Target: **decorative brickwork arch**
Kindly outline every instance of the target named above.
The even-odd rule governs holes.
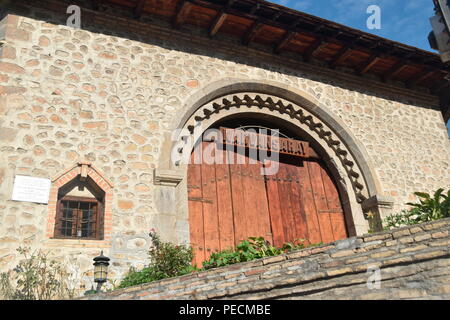
[[[65,242],[71,245],[79,244],[83,246],[89,245],[99,247],[105,247],[109,246],[111,238],[112,222],[112,198],[113,184],[96,168],[90,162],[80,162],[72,167],[56,175],[52,180],[52,185],[49,199],[48,208],[47,231],[46,236],[50,241]],[[85,181],[89,178],[104,194],[103,215],[103,236],[101,240],[67,239],[55,239],[55,226],[57,209],[58,195],[59,190],[77,178],[79,176],[81,181]]]
[[[349,154],[355,161],[356,165],[362,173],[358,179],[362,179],[366,194],[358,199],[362,201],[373,196],[381,194],[381,188],[373,168],[370,162],[369,157],[363,146],[360,145],[349,129],[339,117],[333,114],[329,109],[310,94],[303,91],[297,88],[272,81],[258,81],[256,80],[246,81],[239,79],[227,78],[210,84],[205,88],[191,96],[185,105],[188,110],[181,119],[176,117],[173,127],[178,129],[185,128],[190,125],[195,124],[192,120],[199,116],[202,117],[208,116],[203,113],[209,111],[204,107],[209,106],[214,113],[218,113],[218,110],[211,108],[213,101],[217,104],[216,100],[220,100],[227,96],[233,98],[233,94],[239,94],[242,98],[242,93],[256,93],[271,98],[264,103],[257,102],[262,110],[271,103],[270,99],[272,99],[276,105],[278,99],[286,100],[286,106],[290,105],[295,106],[297,110],[300,109],[314,117],[314,123],[318,124],[321,123],[329,128],[329,132],[333,134],[335,139],[341,143],[335,145],[348,149]],[[237,106],[235,102],[231,99],[231,106]],[[277,107],[267,109],[277,112]],[[295,121],[298,117],[294,116],[291,120]],[[283,109],[280,113],[285,113]],[[177,143],[172,142],[172,146]]]
[[[329,127],[325,123],[308,111],[284,99],[262,94],[248,92],[246,93],[231,94],[214,100],[200,108],[189,120],[185,126],[190,134],[193,134],[196,127],[201,125],[203,130],[207,129],[209,125],[221,118],[225,115],[229,115],[236,112],[267,112],[276,115],[286,115],[291,119],[298,122],[304,126],[303,131],[308,130],[316,135],[316,140],[323,140],[329,148],[336,156],[340,161],[350,180],[358,202],[362,202],[368,198],[367,188],[360,170],[356,163],[356,161],[340,137]],[[186,140],[187,135],[181,134],[180,140]],[[187,151],[180,148],[177,152],[184,153]],[[186,150],[190,153],[192,150]]]

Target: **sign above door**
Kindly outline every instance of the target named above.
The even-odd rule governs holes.
[[[232,145],[236,147],[247,148],[255,148],[260,150],[264,150],[277,153],[290,155],[305,158],[309,158],[311,155],[309,144],[308,142],[286,138],[273,134],[271,135],[259,133],[253,130],[229,129],[231,128],[220,127],[221,139],[222,144],[227,145]]]

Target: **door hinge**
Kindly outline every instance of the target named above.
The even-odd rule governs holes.
[[[211,203],[212,205],[213,201],[211,200],[199,197],[189,197],[188,200],[191,201],[202,202],[207,203]]]
[[[340,209],[330,209],[328,210],[320,210],[317,212],[322,213],[342,213],[344,212]]]

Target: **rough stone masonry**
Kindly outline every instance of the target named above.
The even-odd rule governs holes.
[[[380,89],[370,80],[356,82],[336,71],[325,71],[320,66],[304,68],[292,60],[259,53],[251,48],[241,53],[239,47],[216,40],[203,39],[194,32],[187,35],[156,24],[144,28],[142,23],[112,18],[107,14],[88,11],[81,30],[65,26],[66,17],[52,13],[55,1],[27,1],[18,3],[3,15],[0,27],[0,271],[10,270],[20,259],[15,249],[21,246],[49,250],[61,260],[74,265],[79,274],[80,287],[90,288],[91,282],[92,258],[102,250],[112,259],[110,278],[119,280],[130,266],[142,267],[147,262],[148,230],[153,227],[167,240],[180,243],[189,241],[189,221],[181,209],[186,206],[186,190],[154,182],[171,180],[170,173],[164,178],[156,177],[154,169],[162,169],[160,163],[168,151],[166,142],[182,117],[193,106],[188,103],[193,96],[208,96],[207,88],[212,84],[258,83],[262,91],[269,85],[297,92],[327,109],[357,141],[367,155],[381,195],[392,200],[395,213],[405,207],[405,203],[416,199],[412,192],[420,191],[430,192],[450,185],[450,146],[437,97],[421,91]],[[91,240],[53,239],[48,236],[47,228],[55,214],[50,205],[11,201],[14,176],[23,175],[52,179],[81,163],[89,163],[99,171],[99,181],[109,181],[113,187],[111,193],[108,237],[100,241]],[[393,241],[381,254],[396,256],[403,241],[417,241],[411,236]],[[370,228],[363,215],[358,214],[357,233],[364,234]],[[269,266],[276,270],[286,260]],[[441,259],[437,267],[442,269],[447,260]],[[423,288],[411,288],[419,295]],[[397,259],[414,259],[402,255]],[[423,237],[434,236],[429,233],[423,233]],[[365,243],[359,237],[357,245]],[[351,272],[345,268],[337,272]],[[423,268],[421,263],[413,268]],[[448,286],[443,289],[448,294]]]
[[[450,296],[450,235],[450,218],[439,221],[341,240],[331,244],[292,252],[287,254],[229,266],[185,276],[127,288],[104,294],[89,296],[82,299],[98,300],[131,299],[141,300],[150,299],[245,299],[256,300],[263,299],[354,300],[407,299],[448,300]],[[376,269],[379,273],[379,277],[374,277]]]

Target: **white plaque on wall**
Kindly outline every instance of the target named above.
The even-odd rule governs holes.
[[[39,203],[48,204],[51,183],[50,179],[32,177],[28,176],[24,176],[16,175],[14,181],[13,191],[12,196],[12,200]]]

